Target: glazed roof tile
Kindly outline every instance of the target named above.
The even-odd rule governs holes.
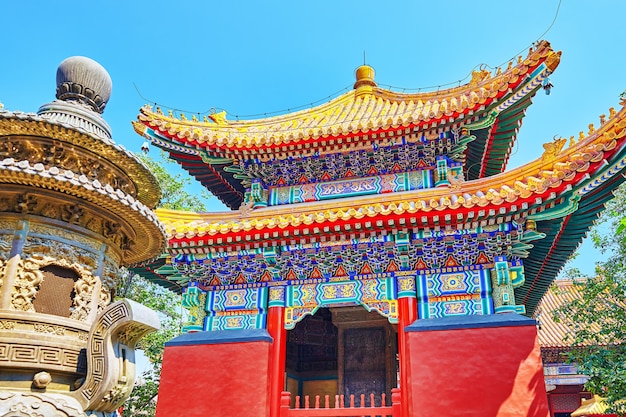
[[[604,399],[598,395],[594,395],[594,397],[590,399],[582,399],[580,407],[571,413],[571,417],[599,417],[603,416],[607,417],[612,416],[617,416],[614,414],[607,414],[606,412],[608,408],[606,403]]]
[[[468,181],[446,188],[439,188],[362,197],[354,197],[325,202],[317,202],[239,211],[201,214],[159,210],[158,215],[165,224],[170,237],[170,243],[186,241],[193,245],[192,241],[201,240],[206,237],[242,234],[257,235],[261,232],[280,231],[280,237],[285,236],[284,230],[295,227],[318,226],[332,227],[358,220],[371,221],[391,216],[444,216],[449,210],[469,210],[501,213],[501,207],[508,215],[513,211],[524,211],[523,204],[534,205],[538,196],[544,205],[556,200],[559,195],[579,186],[580,181],[603,165],[603,159],[626,141],[626,109],[622,108],[619,113],[612,111],[611,118],[596,130],[563,150],[554,150],[555,143],[547,143],[544,155],[535,161],[511,171],[480,180]],[[233,241],[225,244],[233,246],[241,243]]]
[[[141,109],[138,119],[144,125],[155,129],[181,142],[197,145],[204,148],[237,150],[259,148],[268,148],[298,145],[322,139],[347,137],[437,123],[483,108],[515,87],[544,60],[550,72],[558,65],[560,54],[553,51],[548,42],[543,42],[524,59],[502,72],[493,76],[487,71],[476,71],[471,82],[463,86],[432,92],[411,94],[394,92],[369,85],[356,88],[320,106],[288,114],[253,120],[226,120],[223,114],[212,115],[212,122],[172,117],[146,106]],[[136,122],[135,127],[141,135],[144,128]],[[506,109],[506,102],[499,106]]]
[[[476,138],[469,143],[461,158],[465,160],[466,178],[471,180],[500,173],[504,170],[516,138],[517,131],[533,96],[541,87],[541,83],[556,67],[560,60],[560,52],[554,52],[548,42],[543,41],[524,59],[520,56],[516,64],[492,74],[485,70],[473,71],[471,82],[458,87],[423,93],[399,93],[377,87],[373,79],[373,68],[366,66],[358,67],[355,89],[319,106],[293,113],[253,120],[226,120],[224,113],[211,115],[202,122],[193,115],[189,121],[183,114],[178,119],[170,112],[167,116],[158,108],[144,107],[133,124],[137,132],[156,146],[165,150],[203,185],[231,209],[240,208],[246,188],[231,168],[240,164],[246,159],[269,161],[290,157],[298,159],[316,155],[366,150],[397,145],[399,141],[407,143],[433,139],[439,136],[438,130],[445,126],[453,130],[488,120],[496,121],[491,125],[473,126],[472,135]]]
[[[539,324],[538,337],[539,343],[542,348],[567,348],[571,347],[573,343],[567,336],[572,333],[570,329],[563,321],[555,322],[553,315],[557,310],[575,299],[580,298],[579,289],[575,283],[571,280],[555,280],[550,290],[548,290],[542,298],[536,311],[535,317]]]

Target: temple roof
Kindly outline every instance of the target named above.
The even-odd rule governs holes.
[[[156,211],[169,235],[170,253],[228,252],[270,244],[276,245],[349,239],[362,233],[366,235],[413,228],[439,230],[477,224],[496,218],[536,221],[537,232],[545,234],[545,238],[534,241],[524,262],[526,282],[515,290],[517,301],[526,306],[527,314],[532,315],[539,301],[600,214],[606,201],[612,197],[611,191],[624,180],[623,174],[626,170],[626,107],[618,111],[611,109],[608,118],[601,116],[601,124],[597,129],[592,126],[587,134],[581,133],[577,142],[572,136],[568,147],[564,138],[544,144],[545,152],[540,158],[516,169],[479,180],[456,182],[447,187],[340,199],[254,209],[244,207],[238,211],[215,213],[192,213],[163,210]]]
[[[183,115],[179,118],[163,114],[159,108],[143,107],[134,126],[137,132],[166,151],[229,207],[236,208],[242,203],[244,189],[239,178],[226,168],[245,159],[253,159],[262,161],[350,151],[397,144],[399,140],[412,141],[438,138],[438,130],[445,124],[455,129],[470,125],[474,125],[476,140],[469,144],[465,154],[468,179],[480,178],[502,172],[510,154],[525,109],[545,78],[555,69],[560,60],[560,52],[554,52],[545,40],[525,58],[520,57],[515,65],[511,63],[508,68],[493,75],[487,70],[474,71],[470,83],[457,87],[422,93],[401,93],[379,88],[374,80],[374,71],[369,65],[357,68],[355,88],[320,106],[288,114],[253,120],[227,120],[224,112],[213,114],[201,122],[194,115],[190,121]]]
[[[575,192],[588,194],[596,188],[583,189],[585,176],[593,175],[605,165],[604,159],[622,148],[625,142],[626,108],[619,112],[611,111],[611,119],[605,121],[602,126],[577,142],[572,139],[569,147],[565,147],[566,138],[545,144],[546,151],[540,158],[514,170],[484,179],[454,183],[446,187],[361,197],[353,197],[330,201],[320,201],[282,206],[213,213],[190,213],[159,209],[158,213],[170,235],[170,244],[173,249],[180,248],[183,241],[187,247],[201,241],[201,246],[212,245],[213,249],[252,245],[267,241],[267,237],[260,236],[255,239],[254,234],[280,232],[276,239],[289,240],[293,236],[288,231],[305,228],[319,228],[319,234],[346,233],[345,225],[388,218],[397,221],[402,217],[408,218],[405,227],[412,225],[430,228],[452,226],[469,221],[474,222],[494,215],[528,211],[533,207],[548,207],[566,193]],[[216,238],[240,235],[242,240],[215,242]],[[454,219],[445,220],[447,214],[454,214]],[[389,226],[386,222],[378,227],[385,230]],[[324,226],[331,227],[332,231],[322,231]],[[308,237],[302,236],[297,240],[310,238],[312,234]]]
[[[599,417],[603,416],[607,417],[612,416],[616,416],[616,414],[606,414],[608,407],[604,399],[598,395],[594,395],[592,399],[582,399],[580,407],[571,413],[571,417]]]
[[[575,299],[580,298],[578,286],[571,280],[563,280],[559,279],[554,281],[550,289],[545,294],[541,300],[535,313],[535,317],[539,324],[538,337],[539,343],[542,348],[568,348],[572,346],[572,340],[567,340],[567,335],[571,332],[569,328],[563,321],[557,322],[553,319],[553,315],[557,310]]]

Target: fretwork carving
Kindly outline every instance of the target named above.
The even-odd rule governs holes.
[[[32,326],[36,332],[43,333],[49,333],[54,334],[60,336],[64,336],[65,334],[65,327],[43,323],[36,323]]]
[[[81,405],[75,400],[66,396],[62,395],[31,393],[23,393],[4,391],[0,391],[0,409],[2,413],[0,417],[11,417],[15,416],[24,417],[40,417],[44,416],[67,417],[85,417]]]
[[[131,181],[124,172],[111,164],[106,164],[89,150],[77,147],[64,145],[59,141],[51,142],[17,136],[13,136],[0,143],[0,158],[12,158],[17,161],[26,161],[42,163],[47,170],[55,166],[61,172],[68,170],[93,180],[97,180],[104,185],[110,184],[113,188],[117,188],[136,198],[136,190]]]
[[[103,221],[100,214],[92,211],[78,203],[69,203],[41,195],[8,193],[0,198],[0,211],[34,215],[78,225],[107,238],[124,251],[133,247],[134,241],[128,235],[120,223],[112,220]],[[82,239],[75,233],[71,233],[58,228],[51,231],[49,227],[41,226],[42,233],[66,237],[70,240],[78,240],[95,248],[93,240],[87,242],[88,239]]]
[[[17,278],[11,296],[11,306],[13,310],[24,311],[35,311],[33,301],[39,285],[43,279],[43,274],[40,270],[40,263],[44,261],[43,258],[31,258],[27,259],[21,259],[18,264],[17,273]]]
[[[20,260],[17,269],[17,278],[12,292],[11,305],[12,309],[22,311],[35,311],[33,304],[39,286],[44,278],[41,269],[49,265],[55,265],[74,270],[80,276],[74,285],[74,296],[70,318],[80,321],[86,321],[91,310],[91,300],[98,278],[94,276],[90,270],[84,267],[88,259],[92,270],[95,266],[95,260],[84,254],[79,254],[72,246],[56,241],[51,241],[46,247],[41,244],[25,246],[24,254],[30,256]],[[111,302],[111,287],[103,284],[98,295],[98,309],[101,310]],[[55,257],[42,254],[42,252],[55,255]]]
[[[67,243],[56,240],[47,239],[36,237],[29,237],[23,251],[24,255],[39,256],[44,256],[51,258],[47,264],[56,263],[52,260],[56,259],[63,260],[63,263],[69,265],[76,265],[76,267],[68,266],[73,269],[79,268],[94,271],[97,267],[97,261],[96,254],[88,252],[83,250],[79,250],[74,246]]]
[[[16,326],[16,322],[15,321],[7,320],[0,320],[0,330],[14,330]]]
[[[19,213],[29,214],[34,212],[37,205],[37,198],[33,195],[27,194],[17,195],[16,211]]]
[[[121,274],[119,266],[119,260],[110,259],[107,257],[104,261],[102,272],[101,280],[103,288],[106,288],[107,292],[111,293],[113,289],[117,287]]]
[[[79,275],[80,277],[76,282],[74,286],[75,298],[74,296],[73,305],[74,309],[71,313],[70,318],[81,321],[86,321],[90,311],[90,304],[92,296],[97,280],[97,278],[87,272]]]
[[[5,271],[5,262],[0,257],[0,289],[2,286],[4,281]]]
[[[81,222],[81,219],[85,213],[83,209],[77,205],[72,204],[63,206],[63,211],[60,217],[65,221],[69,223],[78,224]]]
[[[158,318],[155,313],[143,306],[128,300],[122,300],[108,306],[99,316],[92,326],[89,338],[89,344],[87,349],[88,371],[84,384],[74,393],[74,397],[88,410],[110,412],[116,410],[128,396],[134,380],[134,370],[131,366],[127,367],[121,365],[119,360],[108,353],[113,349],[124,349],[124,345],[132,351],[141,337],[158,328]],[[142,318],[142,321],[135,319],[135,315]]]

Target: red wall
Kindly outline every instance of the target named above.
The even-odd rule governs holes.
[[[470,416],[475,417],[545,417],[549,415],[543,372],[535,322],[527,318],[510,313],[500,315],[466,317],[460,320],[435,319],[419,320],[407,328],[410,377],[408,383],[412,390],[410,409],[412,415],[446,417]]]
[[[271,339],[240,341],[223,341],[166,346],[163,359],[163,364],[156,413],[156,417],[171,417],[175,416],[196,417],[245,416],[264,417],[269,415],[268,376]],[[236,329],[228,332],[238,332]]]

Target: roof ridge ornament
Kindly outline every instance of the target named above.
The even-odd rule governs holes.
[[[375,72],[374,68],[365,64],[358,67],[355,71],[356,81],[353,87],[359,93],[366,93],[372,92],[373,88],[378,86],[374,80]]]

